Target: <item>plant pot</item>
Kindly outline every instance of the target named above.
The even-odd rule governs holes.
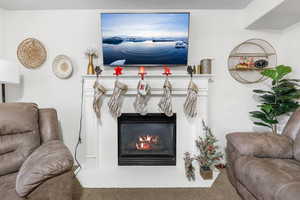
[[[210,169],[206,169],[200,168],[200,173],[201,177],[205,180],[211,180],[213,177],[213,171]]]

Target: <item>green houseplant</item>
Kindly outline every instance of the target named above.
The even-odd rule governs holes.
[[[288,66],[281,65],[271,69],[266,69],[260,73],[273,81],[269,90],[253,90],[253,92],[259,95],[261,104],[258,105],[259,111],[250,112],[251,116],[257,120],[254,123],[255,125],[267,127],[271,129],[274,134],[277,134],[277,126],[279,122],[279,116],[287,114],[294,111],[299,108],[299,104],[297,100],[300,96],[299,84],[300,80],[298,79],[289,79],[284,77],[292,72],[292,68]]]

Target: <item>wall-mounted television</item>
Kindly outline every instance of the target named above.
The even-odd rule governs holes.
[[[188,59],[189,35],[189,13],[101,13],[101,20],[102,43],[103,57],[103,64],[106,66],[114,66],[118,65],[125,66],[137,66],[142,65],[146,66],[177,65],[187,65]]]

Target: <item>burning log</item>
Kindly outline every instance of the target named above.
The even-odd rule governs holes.
[[[153,148],[152,144],[158,144],[159,142],[159,136],[155,136],[147,135],[145,136],[140,136],[137,143],[136,144],[136,149],[139,150],[152,150]]]

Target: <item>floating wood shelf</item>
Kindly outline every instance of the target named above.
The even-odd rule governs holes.
[[[138,74],[129,73],[127,74],[125,73],[121,75],[120,74],[119,78],[137,78],[139,77]],[[149,77],[150,78],[161,78],[166,76],[161,74],[155,73],[149,73],[145,75],[145,78]],[[169,78],[188,78],[191,76],[188,74],[177,74],[175,73],[171,75],[170,74]],[[211,78],[215,75],[211,74],[193,74],[193,77],[196,78]],[[112,74],[113,72],[109,74],[108,73],[104,73],[100,75],[100,78],[112,78],[116,76]],[[81,77],[88,78],[96,78],[96,75],[84,75]]]
[[[236,53],[229,56],[230,57],[267,57],[275,55],[275,53]]]
[[[261,68],[263,69],[255,68],[232,68],[228,70],[230,71],[262,71],[266,69],[274,69],[271,67],[267,67],[269,68]]]

